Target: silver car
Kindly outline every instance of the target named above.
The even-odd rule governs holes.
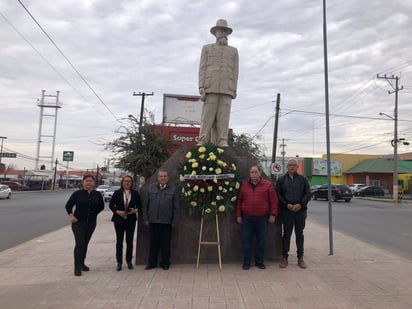
[[[104,201],[106,202],[110,201],[112,197],[114,192],[119,189],[120,189],[120,186],[113,186],[106,190],[106,192],[104,194]]]
[[[96,191],[100,192],[103,196],[104,194],[110,187],[109,185],[108,185],[99,185],[96,189]]]
[[[4,198],[9,199],[11,198],[11,192],[12,192],[10,188],[6,185],[0,185],[0,198]]]

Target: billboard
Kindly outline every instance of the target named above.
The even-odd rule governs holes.
[[[327,176],[327,160],[317,159],[313,159],[313,173],[311,173],[315,176]],[[342,176],[342,162],[331,161],[331,176]]]
[[[163,123],[183,124],[200,125],[201,123],[201,114],[203,105],[203,101],[200,100],[200,96],[185,95],[169,94],[163,94]]]
[[[196,127],[185,127],[163,126],[159,126],[155,126],[156,130],[162,134],[162,136],[169,139],[175,143],[190,146],[195,146],[198,141],[198,137],[200,129]]]

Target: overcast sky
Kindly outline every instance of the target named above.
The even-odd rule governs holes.
[[[18,159],[2,159],[2,163],[13,164],[19,168],[34,168],[41,109],[37,105],[42,89],[52,96],[59,90],[62,108],[58,110],[55,156],[61,161],[63,150],[75,151],[75,159],[70,168],[94,168],[112,156],[102,145],[119,136],[116,132],[129,114],[139,116],[141,97],[133,96],[133,92],[155,93],[145,99],[145,107],[154,114],[156,124],[162,121],[163,93],[198,95],[198,66],[202,45],[216,41],[210,30],[219,18],[225,18],[233,30],[228,43],[238,49],[240,60],[238,96],[232,103],[230,126],[236,134],[246,133],[254,136],[270,156],[272,152],[276,94],[281,93],[277,156],[283,143],[286,156],[319,157],[326,152],[324,61],[322,1],[306,0],[204,1],[182,0],[165,1],[147,0],[132,1],[122,0],[20,0],[56,45],[58,50],[17,0],[10,0],[0,3],[0,136],[5,136],[3,152],[18,152]],[[394,121],[379,112],[393,116],[395,101],[394,80],[377,79],[376,74],[399,77],[399,112],[399,137],[412,140],[412,111],[410,107],[412,95],[412,4],[411,0],[385,1],[332,0],[327,2],[330,131],[331,153],[366,154],[389,154],[394,151],[389,142],[393,139]],[[40,156],[50,156],[51,139],[43,138]],[[411,148],[401,145],[398,152],[408,152]],[[43,130],[47,131],[48,123],[43,123]],[[43,162],[49,169],[50,163]]]

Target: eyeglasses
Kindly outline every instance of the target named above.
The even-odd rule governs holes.
[[[289,164],[286,166],[291,167],[296,167],[298,165],[293,164]]]

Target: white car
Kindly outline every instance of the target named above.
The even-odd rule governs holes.
[[[106,202],[110,201],[112,197],[114,192],[119,189],[120,189],[120,186],[113,186],[111,187],[107,190],[106,191],[104,194],[104,201]]]
[[[11,198],[11,189],[6,185],[0,185],[0,198],[4,198],[9,199]]]
[[[99,185],[96,189],[96,191],[100,192],[103,196],[104,194],[104,193],[111,187],[107,185]]]
[[[361,188],[366,187],[366,184],[362,184],[356,183],[357,184],[352,184],[348,185],[351,190],[353,194],[357,193]]]

